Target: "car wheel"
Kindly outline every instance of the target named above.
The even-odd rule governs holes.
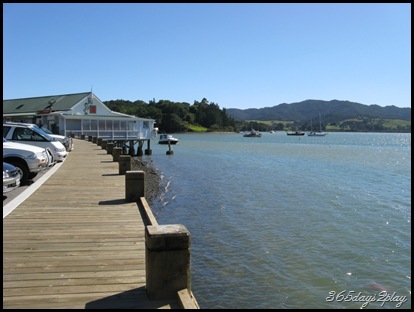
[[[30,172],[28,176],[29,179],[31,179],[35,178],[38,174],[38,172]]]
[[[11,164],[16,167],[21,177],[21,184],[26,184],[30,177],[30,172],[25,163],[24,163],[20,161],[7,161]]]

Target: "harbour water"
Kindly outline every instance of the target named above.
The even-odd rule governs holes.
[[[162,176],[162,194],[151,205],[159,224],[184,224],[191,234],[192,291],[203,309],[218,308],[359,308],[365,306],[372,308],[411,308],[411,134],[369,133],[329,133],[326,137],[287,136],[285,132],[263,133],[261,138],[247,138],[240,134],[176,134],[181,141],[172,147],[174,155],[166,155],[167,147],[154,142],[152,156],[143,156],[145,160],[151,160]]]

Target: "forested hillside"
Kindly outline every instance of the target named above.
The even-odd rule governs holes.
[[[305,101],[288,104],[284,103],[273,107],[268,107],[257,109],[247,109],[243,110],[234,108],[227,109],[227,113],[233,118],[238,121],[253,120],[260,120],[267,121],[271,120],[294,121],[305,121],[317,118],[321,114],[327,122],[337,122],[346,119],[358,117],[363,117],[389,119],[411,120],[411,108],[401,108],[394,106],[381,107],[377,105],[366,105],[354,102],[334,100],[330,101],[314,100],[307,100]]]
[[[284,103],[276,106],[257,109],[220,109],[219,105],[204,98],[200,102],[195,100],[192,105],[185,102],[172,102],[168,100],[149,101],[149,103],[139,100],[133,102],[125,100],[113,100],[104,102],[111,110],[123,113],[156,120],[156,125],[160,131],[169,133],[193,131],[222,131],[233,132],[246,131],[252,128],[260,131],[300,129],[304,131],[311,131],[311,123],[318,124],[321,115],[323,131],[399,132],[411,132],[411,108],[401,108],[394,106],[381,107],[377,105],[366,105],[354,102],[334,100],[330,101],[310,100],[288,104]]]
[[[156,120],[156,125],[160,131],[168,133],[192,131],[224,131],[231,132],[238,131],[236,123],[227,113],[225,109],[220,109],[218,105],[203,98],[200,102],[194,101],[193,105],[183,102],[173,102],[166,100],[161,100],[157,102],[153,101],[146,103],[139,100],[134,102],[122,100],[113,100],[104,102],[111,110],[123,113]]]

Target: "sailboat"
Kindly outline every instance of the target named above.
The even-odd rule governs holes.
[[[317,131],[313,131],[312,124],[312,119],[311,122],[311,132],[308,133],[308,136],[325,136],[329,133],[325,132],[322,132],[321,120],[321,116],[319,113],[319,123],[320,127],[318,128],[321,130]]]

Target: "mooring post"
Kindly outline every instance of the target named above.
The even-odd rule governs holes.
[[[168,139],[168,146],[169,150],[165,153],[168,155],[173,155],[173,151],[171,149],[170,139]]]
[[[112,156],[114,145],[116,145],[112,142],[108,142],[106,147],[107,153],[107,154],[111,154]]]
[[[103,149],[107,149],[106,148],[108,142],[106,140],[102,140],[101,144],[101,148]]]
[[[120,155],[119,158],[119,173],[120,175],[124,175],[126,172],[131,170],[131,156],[129,155]]]
[[[119,158],[122,153],[122,148],[118,147],[114,147],[112,153],[113,158],[113,162],[118,162],[119,160]]]
[[[177,297],[177,292],[183,289],[187,289],[191,292],[191,278],[190,255],[191,236],[188,230],[181,224],[174,224],[170,225],[150,225],[146,227],[145,231],[146,253],[145,257],[146,271],[146,291],[149,299],[164,299]]]
[[[141,197],[145,197],[145,172],[143,171],[126,171],[125,176],[125,198],[127,202],[138,202],[140,198]]]

